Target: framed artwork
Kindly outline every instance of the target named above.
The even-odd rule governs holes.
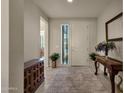
[[[121,13],[119,14],[105,23],[106,31],[106,40],[109,41],[122,41],[123,37],[122,39],[123,35],[123,19],[122,14],[124,13]]]

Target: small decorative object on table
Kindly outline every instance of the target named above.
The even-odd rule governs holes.
[[[56,62],[59,58],[60,57],[59,53],[53,53],[50,57],[52,61],[52,68],[56,68]]]
[[[104,41],[100,43],[95,47],[96,51],[100,51],[101,53],[101,51],[105,52],[105,56],[107,57],[108,55],[108,51],[111,50],[116,49],[115,43],[113,42],[106,42]]]

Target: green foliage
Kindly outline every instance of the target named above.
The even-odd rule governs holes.
[[[90,59],[94,61],[95,61],[96,57],[95,58],[96,54],[92,52],[92,53],[89,54]]]
[[[116,46],[114,42],[111,42],[107,43],[107,47],[109,51],[110,50],[116,49]]]
[[[107,48],[108,52],[110,50],[116,49],[115,43],[113,42],[102,42],[100,43],[95,47],[96,51],[106,51]]]
[[[52,61],[57,61],[55,60],[59,59],[60,56],[59,53],[53,53],[50,57]]]

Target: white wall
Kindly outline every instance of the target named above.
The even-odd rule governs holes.
[[[114,17],[123,11],[122,8],[122,0],[113,0],[112,3],[110,3],[108,7],[104,10],[98,18],[97,23],[97,43],[101,42],[106,40],[105,25],[106,22]],[[119,58],[119,60],[123,60],[118,57],[114,55],[112,56],[115,58]]]
[[[23,80],[24,76],[24,0],[9,0],[9,86],[10,90],[9,88],[9,93],[23,93],[23,88],[24,90],[23,84],[24,78]]]
[[[112,3],[110,3],[108,7],[104,10],[98,18],[97,23],[97,43],[101,42],[106,40],[105,27],[105,23],[109,20],[117,15],[123,11],[122,7],[123,9],[122,5],[122,3],[123,5],[122,0],[113,0]],[[101,66],[100,66],[103,71],[103,69],[102,64]],[[116,58],[118,58],[117,56]],[[122,58],[121,60],[123,60]]]
[[[88,18],[90,19],[86,18],[81,18],[77,19],[79,18],[74,19],[70,18],[71,19],[51,19],[49,20],[50,30],[50,54],[54,53],[52,52],[57,52],[61,54],[61,24],[69,24],[70,26],[70,28],[73,24],[74,23],[78,23],[76,24],[80,23],[84,24],[88,24],[90,30],[89,35],[90,39],[89,41],[90,45],[89,48],[90,46],[89,52],[92,51],[94,51],[94,47],[96,44],[96,38],[97,40],[96,35],[96,19],[94,18]],[[59,66],[60,64],[60,59],[58,64]],[[83,34],[82,35],[83,37]]]
[[[102,12],[98,18],[98,19],[97,23],[98,21],[97,28],[97,43],[102,42],[100,41],[105,41],[106,40],[105,31],[105,22],[106,22],[117,15],[124,10],[121,9],[123,8],[122,5],[122,0],[113,0],[112,3],[110,3],[108,7]]]
[[[1,69],[1,92],[4,93],[8,93],[9,81],[9,0],[2,0],[1,3],[1,7],[2,5],[1,10],[2,11],[1,15],[2,13],[1,18],[2,16],[1,21],[2,19],[1,24],[1,31],[2,29],[1,34],[2,34],[1,37],[1,66],[2,64]]]
[[[44,19],[48,20],[47,18],[41,11],[33,2],[32,0],[24,0],[24,62],[25,62],[40,56],[40,17],[41,15]]]

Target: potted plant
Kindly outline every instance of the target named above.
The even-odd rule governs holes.
[[[90,59],[94,61],[96,60],[96,53],[93,52],[89,54]]]
[[[101,51],[105,52],[105,56],[107,57],[108,55],[108,51],[111,50],[116,49],[115,43],[113,42],[102,42],[100,43],[95,47],[96,51],[100,51],[101,53]]]
[[[52,68],[56,68],[56,62],[59,58],[60,57],[59,53],[53,53],[50,57],[52,61]]]

